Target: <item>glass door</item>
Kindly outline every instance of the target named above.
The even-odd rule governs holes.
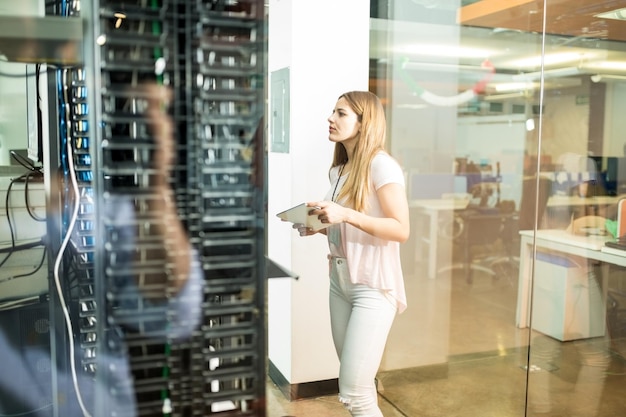
[[[617,209],[624,181],[624,144],[619,113],[624,96],[626,68],[623,64],[626,22],[621,21],[622,12],[606,2],[524,1],[372,1],[370,89],[384,99],[388,116],[391,152],[405,168],[412,226],[410,242],[404,245],[403,261],[410,308],[395,320],[379,377],[382,387],[381,396],[405,415],[509,416],[546,415],[610,416],[623,408],[623,360],[620,339],[623,325],[625,251],[613,246],[618,225]]]

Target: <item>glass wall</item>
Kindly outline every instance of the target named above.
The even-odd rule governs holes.
[[[411,209],[412,240],[404,246],[403,261],[410,308],[395,321],[379,377],[382,397],[406,416],[621,416],[626,405],[623,393],[626,322],[626,255],[616,238],[620,233],[619,200],[626,192],[626,121],[620,114],[626,102],[626,21],[626,2],[578,1],[481,1],[372,0],[370,89],[385,101],[389,125],[390,150],[404,166]]]

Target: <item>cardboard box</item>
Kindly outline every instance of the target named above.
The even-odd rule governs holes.
[[[531,328],[561,341],[565,341],[602,336],[605,334],[605,305],[599,280],[585,258],[573,257],[538,251],[536,256],[531,315]]]

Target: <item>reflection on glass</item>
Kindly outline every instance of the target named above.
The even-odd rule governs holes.
[[[604,245],[619,236],[617,204],[626,191],[625,122],[619,111],[626,103],[626,71],[622,32],[625,23],[595,16],[611,7],[604,2],[587,2],[586,6],[557,1],[518,3],[483,1],[464,1],[454,7],[444,2],[393,2],[385,14],[372,16],[370,53],[374,92],[385,99],[390,122],[391,150],[401,161],[407,176],[407,191],[412,209],[412,242],[406,246],[404,259],[410,308],[397,321],[391,333],[380,379],[384,387],[384,396],[406,415],[521,416],[529,415],[598,416],[618,415],[625,405],[618,388],[622,384],[624,320],[626,251]]]

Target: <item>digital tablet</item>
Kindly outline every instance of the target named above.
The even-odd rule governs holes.
[[[303,224],[307,227],[309,227],[316,231],[330,226],[330,224],[322,223],[316,215],[311,215],[307,214],[315,207],[307,207],[305,202],[279,213],[276,215],[283,220],[291,222],[295,224]]]

